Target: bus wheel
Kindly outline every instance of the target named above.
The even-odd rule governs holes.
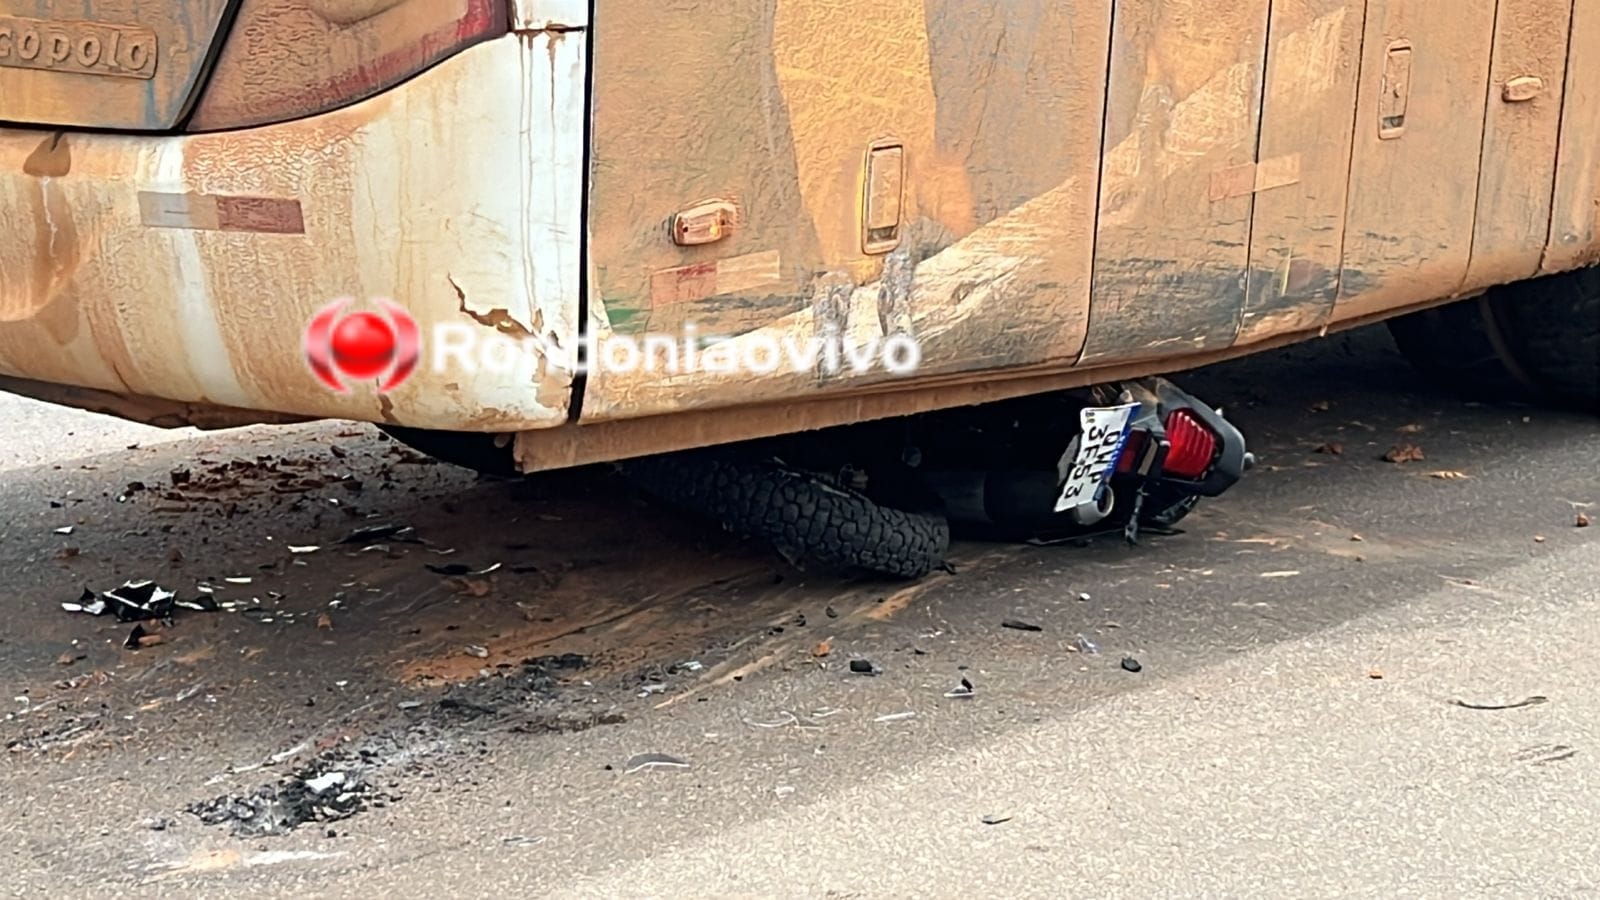
[[[1478,400],[1519,402],[1600,413],[1600,268],[1593,267],[1495,287],[1480,296],[1388,320],[1399,350],[1421,371],[1442,385]]]

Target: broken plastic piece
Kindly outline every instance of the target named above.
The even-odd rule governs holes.
[[[1125,670],[1132,673],[1136,673],[1142,671],[1142,666],[1134,657],[1128,656],[1121,659],[1121,667]]]
[[[413,527],[394,524],[358,527],[339,542],[343,544],[355,544],[366,546],[389,539],[415,543],[421,543],[414,536]]]
[[[305,786],[314,793],[321,794],[334,787],[344,785],[346,781],[346,775],[342,772],[334,771],[305,781]]]
[[[1032,632],[1041,632],[1043,627],[1018,619],[1006,619],[1001,622],[1002,628]]]
[[[110,611],[116,615],[119,621],[130,622],[169,618],[173,612],[175,593],[160,587],[149,581],[129,581],[118,587],[97,596],[93,591],[85,589],[76,602],[62,603],[63,610],[98,616]]]
[[[972,698],[975,694],[975,690],[973,685],[967,677],[962,677],[959,686],[943,694],[947,698]]]
[[[455,563],[442,565],[425,564],[426,569],[436,574],[447,576],[479,576],[491,573],[501,568],[502,563],[496,563],[480,569],[464,564]]]
[[[1454,705],[1468,709],[1490,711],[1510,710],[1539,705],[1548,702],[1548,698],[1541,695],[1535,695],[1516,702],[1500,704],[1486,704],[1474,703],[1456,699],[1449,701]]]
[[[869,660],[865,659],[852,659],[849,664],[850,671],[857,674],[878,675],[882,674],[882,669]]]
[[[630,774],[647,769],[660,768],[675,768],[686,769],[690,767],[689,762],[663,753],[641,753],[629,758],[624,767],[624,774]]]

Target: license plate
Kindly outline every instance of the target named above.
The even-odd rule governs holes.
[[[1070,466],[1066,467],[1062,489],[1054,508],[1057,513],[1094,504],[1108,483],[1129,433],[1131,423],[1136,417],[1141,404],[1137,402],[1113,407],[1087,407],[1080,411],[1080,434],[1075,437],[1063,458],[1071,457]]]

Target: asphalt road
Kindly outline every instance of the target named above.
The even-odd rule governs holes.
[[[1377,329],[1175,377],[1188,390],[1227,409],[1262,461],[1241,485],[1185,520],[1185,533],[1129,546],[959,545],[955,571],[909,586],[796,574],[767,553],[656,509],[597,474],[497,483],[420,459],[365,427],[334,424],[216,433],[162,432],[7,398],[0,402],[0,571],[3,776],[0,886],[19,896],[960,896],[1571,896],[1600,890],[1600,528],[1576,527],[1580,510],[1600,518],[1600,428],[1593,419],[1541,410],[1469,405],[1418,382]],[[138,578],[221,608],[176,610],[171,627],[146,623],[145,647],[125,648],[135,626],[61,607]],[[265,787],[293,828],[262,835],[251,796]],[[1397,465],[1380,458],[1398,443],[1419,447],[1423,458]],[[881,675],[851,674],[851,659],[871,659]],[[1038,633],[1000,627],[1008,617],[1039,624]],[[973,697],[945,697],[965,676]],[[637,767],[656,753],[683,764]]]

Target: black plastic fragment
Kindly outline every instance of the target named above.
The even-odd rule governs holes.
[[[71,612],[79,612],[96,616],[111,612],[122,622],[132,622],[170,619],[176,605],[176,594],[157,585],[151,581],[129,581],[118,587],[98,594],[85,588],[76,601],[61,604],[64,610]]]
[[[367,546],[386,540],[399,540],[405,542],[420,542],[414,535],[414,528],[394,523],[356,528],[340,541],[341,544],[351,544]]]
[[[849,664],[850,671],[857,674],[876,675],[881,674],[882,670],[872,662],[866,659],[852,659]]]
[[[1523,708],[1542,704],[1548,702],[1548,698],[1541,695],[1534,695],[1517,702],[1503,703],[1492,703],[1486,704],[1469,702],[1458,699],[1452,699],[1450,704],[1468,709],[1486,711],[1499,711]]]

